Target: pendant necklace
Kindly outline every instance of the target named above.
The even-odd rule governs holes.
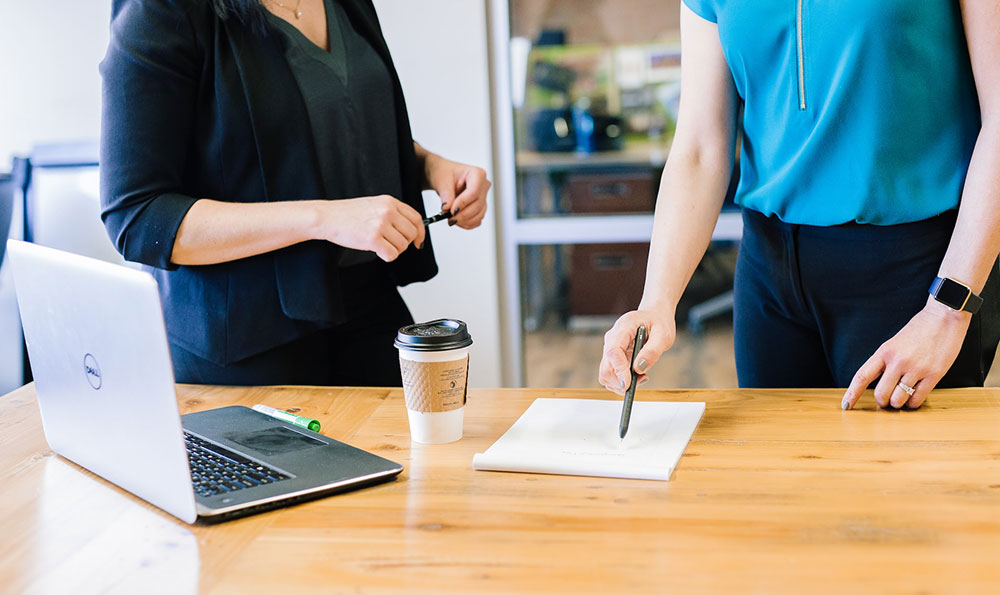
[[[300,3],[301,5],[301,0],[297,0],[294,8],[289,7],[284,4],[275,1],[274,4],[280,7],[292,12],[297,20],[301,18],[302,13],[299,9]]]

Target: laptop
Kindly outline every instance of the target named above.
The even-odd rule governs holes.
[[[146,272],[11,239],[7,247],[46,440],[53,451],[186,522],[217,522],[391,480],[402,471],[402,465],[239,405],[179,415],[171,361],[157,285]]]

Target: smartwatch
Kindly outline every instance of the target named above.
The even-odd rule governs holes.
[[[929,292],[935,299],[951,309],[957,311],[965,311],[974,314],[979,310],[983,302],[983,298],[973,293],[967,285],[950,278],[936,277],[930,287]]]

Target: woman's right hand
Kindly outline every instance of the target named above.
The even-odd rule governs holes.
[[[319,217],[316,229],[316,237],[348,248],[373,252],[384,261],[392,262],[413,243],[418,249],[424,244],[426,231],[421,215],[412,207],[389,195],[376,196],[315,202],[319,207]]]
[[[635,359],[635,371],[640,374],[638,382],[644,382],[647,378],[647,373],[665,351],[673,345],[676,334],[674,317],[652,310],[637,310],[622,315],[605,335],[603,356],[599,368],[599,382],[607,389],[620,395],[624,395],[631,382],[630,362],[637,330],[640,325],[647,329],[647,341]]]

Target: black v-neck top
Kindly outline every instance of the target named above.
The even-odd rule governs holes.
[[[130,0],[114,3],[112,39],[100,68],[103,79],[103,110],[101,144],[101,214],[111,239],[128,260],[145,264],[158,282],[170,342],[219,365],[228,365],[350,319],[349,299],[357,286],[337,263],[341,249],[320,241],[305,242],[265,254],[209,266],[179,266],[170,260],[178,229],[191,206],[204,196],[237,204],[299,200],[327,196],[319,168],[310,116],[286,56],[285,34],[271,22],[263,38],[231,15],[219,16],[213,2],[198,0]],[[395,151],[384,151],[389,160],[398,161],[401,178],[379,172],[378,180],[401,184],[403,202],[424,215],[420,171],[405,103],[372,0],[336,0],[357,32],[376,50],[391,78],[396,131]],[[430,233],[422,250],[408,249],[391,263],[374,262],[389,270],[389,284],[401,285],[430,280],[438,271]],[[375,306],[370,320],[386,322]],[[366,133],[381,121],[361,123]]]
[[[340,199],[386,194],[400,198],[402,187],[393,87],[388,69],[371,44],[360,35],[337,0],[325,0],[330,51],[317,46],[293,26],[279,17],[269,15],[272,21],[287,40],[285,55],[306,106],[326,197],[317,198]],[[378,259],[372,252],[346,250],[339,261],[342,267]]]

